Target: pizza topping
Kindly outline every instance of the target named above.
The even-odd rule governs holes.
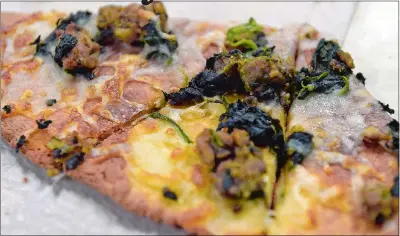
[[[390,114],[394,114],[395,111],[389,107],[389,104],[386,104],[386,105],[383,103],[379,101],[378,101],[379,103],[382,107],[382,109]]]
[[[73,155],[67,160],[65,164],[66,168],[66,170],[71,170],[76,169],[79,165],[83,163],[84,159],[84,155],[86,155],[82,152],[80,152]]]
[[[177,195],[167,187],[164,187],[163,190],[163,195],[164,197],[172,200],[177,201],[178,199]]]
[[[242,210],[242,206],[239,204],[234,204],[232,208],[232,209],[234,213],[238,213]]]
[[[364,185],[361,190],[362,197],[361,201],[364,207],[365,211],[365,216],[379,224],[387,217],[389,217],[392,213],[392,197],[389,189],[380,183],[376,181],[371,180],[367,182]]]
[[[95,41],[103,45],[108,45],[113,43],[114,38],[126,43],[129,43],[133,46],[144,47],[143,52],[146,56],[147,59],[155,59],[159,61],[163,61],[170,62],[172,59],[172,54],[178,46],[176,36],[172,34],[166,33],[166,22],[168,17],[162,2],[157,2],[147,6],[143,6],[136,4],[131,4],[125,7],[112,6],[107,6],[100,9],[97,21],[97,26],[100,31],[95,37]]]
[[[314,72],[321,73],[327,71],[330,73],[346,76],[352,73],[352,69],[354,68],[354,64],[350,54],[341,50],[340,46],[336,42],[332,41],[326,41],[325,39],[321,39],[314,53],[312,61],[311,66]]]
[[[66,144],[62,141],[56,138],[57,137],[52,137],[52,139],[48,142],[46,146],[51,150],[53,151],[52,153],[54,158],[56,158],[56,159],[64,157],[66,154],[70,153],[73,149],[73,147]]]
[[[71,13],[68,17],[59,19],[56,24],[56,28],[45,38],[43,42],[40,41],[40,35],[36,38],[34,42],[31,43],[31,45],[35,45],[36,43],[36,55],[43,56],[50,55],[52,54],[51,49],[51,48],[56,41],[62,34],[67,28],[67,26],[71,24],[76,25],[79,27],[84,25],[89,21],[92,14],[91,12],[87,11],[79,11],[75,13]]]
[[[400,150],[399,149],[399,124],[397,120],[393,119],[388,125],[391,131],[392,135],[392,148],[396,151]]]
[[[235,103],[229,105],[227,113],[222,114],[220,118],[221,122],[218,126],[217,130],[221,130],[223,128],[228,128],[228,133],[232,132],[234,128],[246,130],[249,134],[251,140],[258,146],[270,146],[276,150],[283,150],[283,143],[284,145],[282,129],[280,125],[278,120],[273,119],[257,107],[249,105],[239,100]]]
[[[48,106],[52,106],[57,103],[57,100],[55,99],[49,99],[46,101],[46,105]]]
[[[2,107],[2,111],[3,110],[7,113],[5,114],[10,114],[12,110],[10,105],[6,105]]]
[[[74,145],[78,144],[79,141],[77,137],[75,135],[72,140],[72,142]]]
[[[364,77],[362,73],[358,73],[357,72],[356,77],[361,83],[365,85],[366,78]]]
[[[114,37],[121,41],[129,43],[140,40],[140,36],[141,30],[146,24],[148,24],[150,19],[155,17],[154,13],[150,11],[146,11],[142,5],[136,4],[130,4],[124,7],[112,5],[106,6],[99,9],[97,20],[97,26],[100,31],[107,29],[112,29]]]
[[[22,147],[26,140],[26,138],[23,134],[22,137],[21,135],[17,141],[16,146],[15,150],[16,148],[16,153],[18,153],[20,148]]]
[[[36,120],[36,122],[38,126],[39,129],[45,129],[53,122],[50,120],[38,119],[40,120]]]
[[[192,143],[192,142],[189,137],[177,123],[168,117],[161,114],[157,112],[153,112],[148,116],[154,119],[160,119],[164,121],[169,123],[175,127],[177,131],[181,134],[182,138],[188,143]]]
[[[325,94],[331,93],[339,88],[340,90],[338,94],[341,95],[347,93],[349,89],[349,82],[347,76],[338,76],[330,74],[324,72],[316,76],[311,76],[305,75],[301,73],[298,76],[302,77],[301,82],[301,88],[298,93],[297,98],[301,100],[305,99],[307,96],[313,92],[322,93],[327,93]]]
[[[375,224],[378,225],[382,225],[384,223],[385,219],[384,215],[382,213],[378,213],[378,214],[375,219]]]
[[[263,90],[254,92],[254,96],[256,97],[259,102],[275,101],[279,101],[279,96],[275,89],[273,87],[269,86],[270,87],[267,87]]]
[[[78,41],[77,38],[69,34],[65,34],[63,35],[62,35],[58,44],[56,48],[55,47],[55,52],[54,59],[59,66],[62,67],[63,67],[62,57],[63,58],[64,57],[71,52],[72,49],[74,48]]]
[[[230,49],[238,49],[243,52],[254,51],[258,49],[267,45],[267,40],[265,39],[265,35],[263,31],[264,28],[260,25],[256,23],[256,21],[251,17],[247,23],[243,24],[228,29],[227,33],[226,42],[226,46]]]
[[[220,74],[215,72],[211,70],[204,70],[195,76],[190,82],[188,87],[180,89],[178,92],[169,95],[170,103],[174,105],[184,105],[188,103],[191,103],[202,100],[204,96],[212,97],[217,95],[221,95],[225,92],[229,91],[236,84],[231,82],[228,77],[224,74]]]
[[[200,101],[206,97],[212,97],[218,95],[223,95],[227,93],[251,93],[260,94],[269,87],[269,89],[274,89],[276,94],[280,94],[280,92],[283,88],[286,78],[291,75],[281,66],[280,61],[265,56],[255,57],[250,57],[243,54],[238,50],[232,50],[232,52],[216,54],[207,60],[205,70],[199,73],[190,81],[189,86],[169,95],[170,103],[174,105],[185,105]]]
[[[314,92],[327,94],[340,89],[337,95],[345,95],[349,90],[349,80],[348,76],[352,73],[352,69],[354,68],[354,64],[350,54],[341,50],[340,46],[335,41],[325,41],[323,38],[319,43],[314,53],[312,60],[310,69],[304,68],[300,70],[292,81],[290,90],[297,98],[303,100],[310,94]]]
[[[176,38],[176,36],[171,34],[167,34],[161,31],[160,27],[157,27],[156,22],[153,21],[143,27],[143,40],[145,44],[144,52],[146,56],[146,59],[153,59],[161,61],[168,60],[172,60],[172,53],[177,49],[178,45]]]
[[[308,133],[302,132],[293,132],[288,138],[288,140],[286,146],[287,153],[295,165],[300,164],[304,159],[307,156],[311,153],[313,149],[313,145],[312,141],[313,135]]]
[[[100,45],[93,41],[90,37],[89,32],[81,28],[77,25],[71,22],[66,28],[64,32],[61,36],[59,41],[55,49],[54,59],[59,66],[65,69],[65,71],[74,75],[79,74],[85,75],[84,76],[89,79],[93,79],[94,77],[91,72],[94,70],[98,63],[98,58],[100,50]]]
[[[392,188],[391,189],[391,195],[394,197],[399,198],[399,176],[396,176],[394,179],[394,183]]]
[[[105,29],[101,31],[94,37],[94,41],[101,45],[105,46],[110,45],[115,41],[113,40],[114,34],[112,29],[111,29]]]
[[[144,5],[148,5],[154,1],[152,0],[141,0],[141,3]]]
[[[266,166],[262,158],[261,152],[251,141],[247,132],[239,129],[235,129],[229,134],[226,129],[216,132],[210,129],[206,129],[196,138],[196,147],[203,162],[214,172],[215,182],[217,189],[225,196],[233,198],[239,198],[248,199],[254,197],[254,193],[263,190],[264,183],[261,176],[266,172]]]

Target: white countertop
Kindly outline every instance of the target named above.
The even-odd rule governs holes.
[[[398,69],[398,3],[394,2],[380,3],[330,2],[319,3],[315,2],[298,2],[294,3],[276,2],[222,2],[216,3],[186,2],[167,2],[166,6],[170,16],[216,21],[233,20],[245,21],[251,16],[261,23],[279,27],[292,23],[309,22],[321,31],[334,35],[339,39],[346,51],[350,52],[354,59],[356,66],[356,72],[362,72],[367,79],[366,86],[379,100],[390,105],[398,113],[398,96],[399,92]],[[153,223],[149,220],[126,212],[107,198],[88,187],[66,178],[59,180],[48,178],[42,170],[23,158],[18,156],[2,145],[1,153],[1,234],[148,234],[184,234],[182,230],[176,230],[167,226]],[[53,9],[61,9],[67,11],[82,9],[96,10],[102,3],[77,2],[73,3],[59,2],[41,2],[35,3],[1,2],[2,11],[17,11],[30,12],[39,10],[46,11]],[[28,182],[24,184],[23,177],[28,177]]]

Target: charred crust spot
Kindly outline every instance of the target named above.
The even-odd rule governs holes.
[[[162,191],[163,192],[163,196],[166,198],[170,199],[171,200],[177,201],[178,199],[177,195],[167,187],[164,187]]]
[[[66,170],[71,170],[76,169],[79,165],[83,163],[84,159],[84,155],[86,155],[82,152],[80,152],[73,155],[67,160],[65,164],[66,168]]]
[[[13,111],[12,110],[10,105],[6,105],[2,107],[2,111],[3,110],[7,113],[5,114],[9,114]]]
[[[38,119],[40,120],[36,120],[37,126],[38,124],[38,129],[45,129],[53,122],[50,120]]]
[[[16,153],[18,153],[20,148],[22,147],[26,140],[26,138],[23,134],[18,140],[16,144],[16,148],[14,149],[16,149]]]

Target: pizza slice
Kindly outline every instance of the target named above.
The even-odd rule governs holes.
[[[3,31],[4,45],[2,49],[4,70],[2,74],[3,92],[2,134],[10,144],[38,165],[48,169],[49,176],[62,172],[92,186],[115,200],[127,209],[155,220],[183,227],[190,232],[224,234],[265,233],[264,220],[271,206],[273,189],[282,159],[284,145],[285,111],[281,103],[281,96],[288,76],[293,74],[297,28],[279,30],[261,26],[251,19],[248,23],[231,27],[203,22],[172,21],[168,23],[165,11],[158,3],[148,8],[133,4],[125,7],[107,6],[100,9],[97,15],[84,11],[71,14],[51,13],[52,18],[39,12],[34,20],[28,17]],[[248,27],[256,30],[244,44],[236,42],[238,35],[245,34]],[[48,22],[48,29],[36,26]],[[263,69],[253,74],[253,69],[259,66]],[[189,91],[195,87],[195,98]],[[172,27],[172,33],[166,31],[165,27]],[[248,118],[240,117],[244,112]],[[23,40],[24,44],[13,43]],[[232,35],[228,41],[226,34]],[[155,24],[155,15],[159,16]]]
[[[365,79],[360,73],[353,75],[354,64],[350,55],[342,50],[336,42],[322,39],[317,43],[310,61],[299,54],[298,64],[302,66],[306,63],[310,67],[301,69],[293,81],[291,93],[294,98],[288,113],[287,138],[287,150],[289,161],[276,189],[275,202],[275,214],[268,232],[272,234],[398,234],[398,175],[398,122],[389,116],[390,110],[375,99],[364,87]],[[309,53],[303,50],[303,55]],[[309,43],[313,40],[306,39]]]
[[[205,69],[193,77],[188,86],[166,96],[168,101],[167,105],[125,131],[111,136],[91,151],[92,155],[78,168],[68,174],[110,196],[127,209],[149,217],[154,220],[183,227],[187,231],[202,234],[265,234],[265,219],[269,216],[272,199],[273,190],[282,160],[284,140],[285,111],[280,102],[280,96],[286,79],[295,66],[285,69],[278,53],[273,54],[267,43],[256,48],[226,51],[215,54],[206,61]],[[229,28],[227,32],[246,26],[259,27],[253,20],[248,23]],[[282,57],[294,59],[295,49],[291,54],[287,51],[281,51]],[[265,69],[253,74],[249,74],[256,65]],[[249,37],[249,41],[240,46],[254,43],[257,39]],[[296,40],[292,38],[281,38],[281,48],[286,40]],[[270,87],[266,93],[261,93],[260,88]],[[111,177],[108,173],[117,172],[121,174]],[[258,40],[268,40],[268,36],[263,38]],[[298,33],[292,29],[293,35]]]

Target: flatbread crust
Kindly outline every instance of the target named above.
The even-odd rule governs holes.
[[[74,179],[87,184],[103,194],[107,195],[127,210],[147,217],[156,222],[161,222],[174,226],[182,227],[190,233],[201,234],[239,234],[266,233],[265,229],[260,230],[252,225],[243,226],[235,228],[234,223],[231,227],[209,228],[205,223],[213,211],[212,205],[203,204],[184,210],[168,207],[168,201],[155,198],[133,185],[129,173],[131,167],[123,153],[110,151],[103,154],[86,157],[84,162],[76,169],[65,173]],[[128,86],[126,98],[147,105],[148,109],[141,110],[127,119],[121,119],[117,122],[96,114],[92,114],[97,118],[96,126],[82,118],[81,112],[76,109],[58,109],[47,118],[54,121],[50,129],[40,130],[30,134],[29,139],[20,149],[23,154],[33,162],[43,168],[52,169],[56,164],[50,150],[45,147],[54,134],[61,132],[65,129],[65,125],[71,122],[76,122],[78,129],[78,133],[88,137],[95,137],[102,141],[96,148],[101,149],[129,142],[133,130],[138,129],[144,124],[152,124],[151,118],[142,121],[143,115],[151,111],[156,98],[161,96],[160,91],[154,88],[170,89],[171,85],[175,85],[175,90],[185,85],[177,81],[167,81],[167,84],[156,76],[151,78],[144,82],[131,79],[132,86]],[[363,220],[359,220],[355,215],[344,213],[317,203],[305,218],[300,214],[297,218],[309,219],[315,227],[310,229],[287,225],[288,221],[281,225],[277,224],[269,229],[267,233],[276,234],[288,233],[293,234],[329,234],[333,233],[354,234],[397,234],[398,226],[381,229],[373,229]],[[278,185],[291,186],[285,182],[295,181],[299,178],[303,178],[304,170],[312,174],[324,188],[335,187],[344,192],[344,196],[349,198],[351,190],[349,188],[349,170],[340,166],[332,166],[330,176],[317,160],[324,156],[326,150],[316,150],[311,155],[297,171],[281,178]],[[296,27],[279,30],[275,35],[276,29],[266,27],[266,31],[272,36],[273,45],[277,45],[277,51],[287,67],[295,67],[295,53],[299,54],[296,67],[308,66],[311,59],[307,53],[311,52],[312,48],[299,51],[297,48],[300,31]],[[35,119],[29,117],[24,114],[2,117],[2,134],[11,146],[15,146],[17,139],[37,126]],[[394,176],[398,171],[395,167],[386,165],[390,161],[382,161],[382,159],[393,160],[393,156],[379,149],[373,150],[368,149],[360,152],[373,164],[374,172],[383,173],[384,182],[389,187]],[[227,26],[210,24],[206,22],[196,24],[186,20],[180,20],[172,23],[183,28],[183,35],[200,34],[199,38],[210,32],[225,32]],[[186,67],[188,74],[193,75],[203,68],[205,60],[198,56],[198,60],[188,60]],[[2,15],[2,22],[11,22],[10,26],[2,26],[5,30],[10,30],[22,22],[20,17],[12,14]],[[220,51],[220,46],[212,42],[218,41],[218,35],[202,50],[203,56],[206,57]],[[125,96],[114,88],[119,86],[114,84],[112,80],[108,80],[105,93],[109,96]],[[99,103],[95,97],[87,100],[83,109],[90,113]],[[195,171],[192,178],[194,183],[204,181],[202,175]],[[103,70],[98,70],[100,74],[112,74],[110,67],[104,66]],[[140,73],[150,76],[154,74],[154,70],[148,70]],[[392,224],[398,221],[398,214],[386,224]],[[294,222],[297,215],[284,211],[283,217],[290,217],[284,214],[292,214]],[[348,153],[343,154],[338,151],[331,154],[337,157]],[[286,123],[285,117],[277,115],[281,122]],[[280,107],[276,108],[278,114],[284,110]],[[24,62],[23,67],[35,66]],[[197,27],[188,27],[193,23]],[[159,75],[167,77],[168,73]],[[7,77],[2,74],[2,80]],[[134,89],[140,86],[140,91]]]

